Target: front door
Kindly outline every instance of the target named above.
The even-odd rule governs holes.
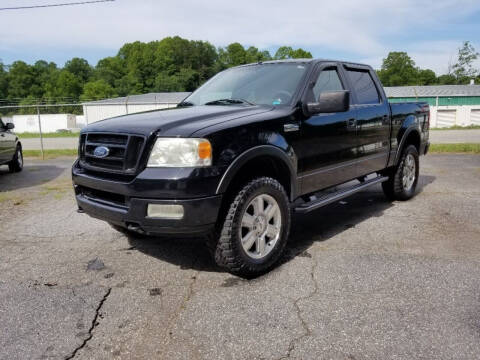
[[[297,155],[300,181],[302,194],[308,194],[352,179],[357,177],[356,162],[356,148],[357,144],[356,133],[356,110],[352,108],[346,112],[314,114],[301,122],[301,139],[297,144],[295,151]],[[307,89],[306,101],[311,102],[316,101],[322,91],[336,91],[348,89],[346,80],[343,73],[338,68],[338,64],[319,64],[318,68],[313,74],[313,84]]]

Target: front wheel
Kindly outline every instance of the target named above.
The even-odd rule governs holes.
[[[390,170],[388,181],[382,183],[382,187],[385,194],[390,200],[407,200],[413,197],[415,193],[419,175],[419,157],[418,152],[415,146],[409,145],[403,152],[400,160],[398,166]]]
[[[22,150],[20,145],[17,145],[17,146],[13,159],[8,163],[10,173],[18,172],[22,171],[23,167],[23,155]]]
[[[261,177],[251,181],[240,190],[230,205],[218,238],[213,238],[213,244],[211,248],[217,264],[232,273],[247,277],[257,276],[269,270],[280,258],[283,253],[288,238],[290,226],[290,212],[289,201],[282,185],[274,179],[266,177]]]

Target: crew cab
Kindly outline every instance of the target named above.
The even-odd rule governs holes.
[[[14,127],[14,123],[4,123],[0,118],[0,165],[8,165],[10,173],[12,173],[21,171],[23,168],[23,159],[22,146],[17,136],[11,131]]]
[[[269,61],[231,68],[217,74],[180,103],[177,108],[126,115],[93,123],[82,130],[79,145],[79,157],[72,167],[73,182],[79,211],[108,222],[116,228],[151,235],[174,236],[205,236],[215,262],[230,272],[244,276],[255,276],[270,270],[281,257],[288,239],[292,212],[304,214],[379,183],[389,199],[406,200],[414,196],[419,176],[419,155],[426,154],[429,146],[429,109],[427,103],[416,102],[390,104],[373,69],[366,65],[330,60],[296,59],[283,61]]]

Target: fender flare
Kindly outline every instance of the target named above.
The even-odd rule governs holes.
[[[400,158],[401,153],[402,153],[405,142],[408,137],[412,132],[416,132],[418,135],[421,140],[421,138],[420,131],[418,125],[418,123],[414,122],[410,122],[410,124],[405,128],[404,126],[404,133],[400,141],[395,155],[394,163],[395,167],[397,165]],[[399,132],[402,131],[402,127],[399,131]]]
[[[272,145],[259,145],[245,151],[235,158],[233,162],[228,166],[219,183],[216,190],[216,194],[220,194],[225,192],[230,184],[237,174],[240,168],[249,161],[260,156],[270,156],[282,162],[289,169],[290,185],[290,200],[293,201],[296,197],[298,187],[295,167],[287,153],[282,149]]]

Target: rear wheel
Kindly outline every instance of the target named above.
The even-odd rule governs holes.
[[[17,147],[13,158],[8,164],[10,173],[18,172],[22,171],[23,167],[23,156],[22,149],[20,145],[17,145]]]
[[[290,226],[290,214],[289,201],[282,185],[274,179],[266,177],[261,177],[251,181],[242,188],[231,203],[218,236],[213,236],[209,241],[210,248],[217,264],[232,273],[247,277],[257,276],[269,270],[279,259],[283,253],[288,238]]]
[[[407,200],[413,197],[415,193],[419,175],[419,157],[418,152],[415,146],[409,145],[404,150],[398,165],[390,171],[388,180],[382,183],[382,187],[385,194],[390,200]]]

